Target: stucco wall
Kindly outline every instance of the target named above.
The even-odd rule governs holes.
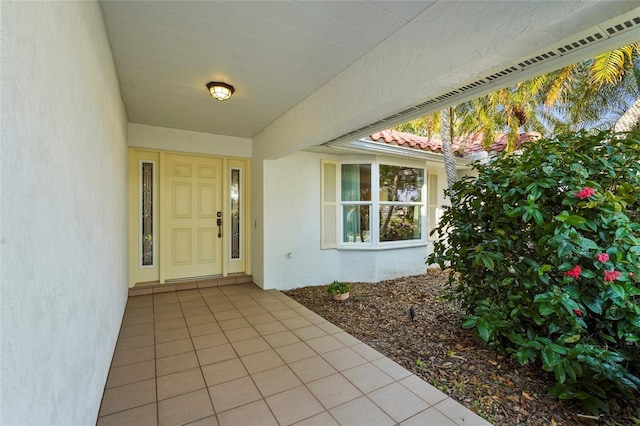
[[[252,144],[251,139],[190,131],[154,126],[131,123],[128,126],[128,145],[134,147],[204,154],[221,156],[251,158],[251,148]]]
[[[427,247],[420,247],[380,250],[320,250],[320,181],[321,159],[330,157],[308,152],[298,152],[277,160],[264,161],[264,239],[266,243],[264,251],[264,275],[259,283],[266,288],[288,289],[301,286],[326,284],[335,280],[376,282],[387,279],[423,273],[426,267],[425,262]],[[438,173],[440,188],[444,188],[446,178],[441,167],[428,166],[428,171]],[[339,156],[330,158],[339,161]],[[291,259],[286,255],[291,252]]]
[[[99,6],[94,2],[1,2],[1,189],[1,406],[0,423],[8,425],[70,425],[93,424],[96,419],[127,296],[126,117]]]

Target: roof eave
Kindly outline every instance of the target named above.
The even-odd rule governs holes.
[[[340,146],[357,149],[361,151],[371,152],[380,155],[387,155],[407,157],[441,163],[443,162],[443,154],[434,152],[421,150],[394,145],[382,144],[365,139],[360,139],[343,144],[334,145],[335,148]],[[469,168],[473,160],[468,158],[460,157],[455,157],[456,166],[460,168]]]

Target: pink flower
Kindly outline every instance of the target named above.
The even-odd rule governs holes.
[[[610,282],[614,281],[617,277],[621,275],[620,271],[612,270],[610,271],[604,271],[604,281],[606,282]]]
[[[573,309],[573,312],[576,316],[581,317],[583,316],[583,311],[579,309]]]
[[[603,263],[608,261],[609,259],[609,255],[606,253],[601,253],[596,256],[597,261],[598,261]]]
[[[595,190],[593,188],[589,187],[584,187],[584,188],[577,192],[575,194],[576,197],[582,200],[586,199],[590,197],[595,194]]]
[[[571,269],[571,270],[564,272],[564,275],[570,278],[577,278],[580,276],[581,272],[581,268],[578,264]]]

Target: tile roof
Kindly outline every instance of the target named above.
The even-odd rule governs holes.
[[[425,151],[442,152],[442,141],[438,138],[428,137],[424,137],[391,129],[387,129],[373,134],[369,136],[371,141],[378,142]],[[472,134],[458,137],[454,137],[452,142],[454,154],[460,156],[474,154],[485,150],[482,146],[482,133],[478,132]],[[503,133],[498,135],[488,151],[491,153],[500,152],[506,148],[507,142],[507,134]],[[516,147],[520,147],[525,142],[538,140],[541,135],[535,132],[528,132],[526,133],[521,133],[519,138],[516,142]]]

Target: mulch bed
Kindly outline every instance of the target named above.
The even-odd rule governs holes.
[[[546,388],[553,385],[553,378],[539,368],[528,366],[520,366],[518,362],[489,349],[468,330],[462,329],[463,314],[458,304],[443,298],[448,273],[437,270],[429,270],[428,274],[385,281],[376,284],[351,283],[350,299],[341,302],[333,301],[326,291],[326,286],[305,287],[284,292],[289,296],[400,364],[492,423],[498,425],[640,425],[640,401],[611,400],[612,413],[602,415],[596,420],[580,405],[572,401],[561,401],[546,397]],[[413,322],[410,317],[412,306],[415,314]]]

